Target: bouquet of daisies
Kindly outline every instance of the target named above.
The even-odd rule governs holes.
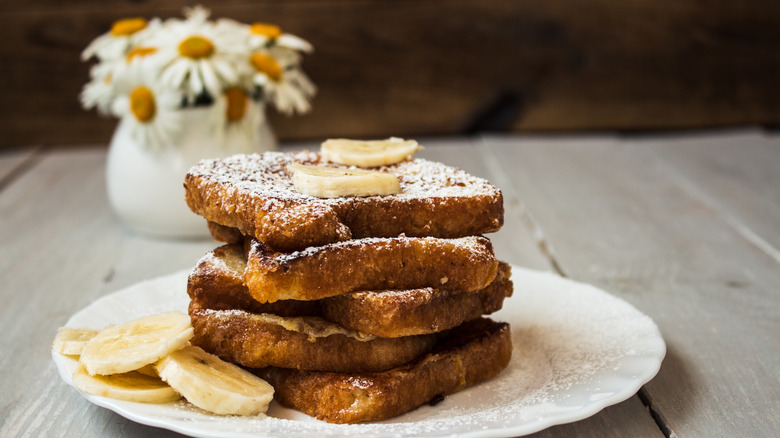
[[[131,135],[140,143],[154,149],[173,143],[184,128],[181,121],[181,111],[190,107],[208,107],[210,127],[222,141],[252,140],[264,118],[264,104],[268,103],[284,114],[303,113],[310,111],[310,100],[317,90],[301,68],[302,52],[312,52],[312,46],[301,38],[282,32],[278,26],[262,23],[248,25],[229,19],[209,20],[210,12],[202,7],[185,9],[185,19],[160,19],[127,18],[115,22],[109,32],[96,38],[82,53],[82,60],[98,59],[90,72],[91,79],[84,87],[80,97],[84,108],[115,116],[132,125]]]

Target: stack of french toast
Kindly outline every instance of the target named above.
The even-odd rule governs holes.
[[[189,311],[195,333],[192,343],[226,360],[250,369],[273,385],[277,402],[328,422],[351,423],[391,418],[495,376],[510,363],[512,347],[509,325],[484,317],[500,309],[505,298],[512,294],[509,265],[496,259],[491,242],[483,234],[497,231],[503,223],[502,192],[488,182],[451,166],[412,157],[420,147],[414,140],[391,139],[380,141],[327,140],[319,152],[267,153],[203,161],[191,169],[185,179],[186,198],[191,210],[207,219],[213,238],[226,244],[206,254],[193,269],[188,281]]]

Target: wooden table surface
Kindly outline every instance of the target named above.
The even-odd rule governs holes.
[[[654,437],[767,437],[780,435],[780,136],[751,129],[736,131],[640,136],[498,136],[427,140],[421,156],[442,161],[489,179],[504,190],[506,213],[504,229],[492,236],[499,257],[517,265],[546,270],[596,285],[624,299],[657,322],[669,349],[659,374],[632,397],[585,420],[546,429],[535,437],[601,436]],[[135,235],[125,230],[109,209],[104,187],[106,151],[103,147],[63,148],[28,147],[0,153],[0,346],[3,377],[0,381],[0,436],[128,436],[175,436],[173,432],[140,425],[88,402],[60,379],[49,354],[55,332],[71,315],[100,297],[144,279],[191,267],[204,252],[217,245],[210,241],[163,241]]]

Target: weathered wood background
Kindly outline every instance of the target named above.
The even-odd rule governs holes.
[[[434,135],[488,131],[631,130],[702,127],[745,124],[777,125],[780,120],[780,2],[758,0],[730,1],[678,0],[561,0],[539,1],[515,0],[320,0],[229,0],[201,2],[219,17],[231,17],[245,22],[270,21],[313,42],[317,51],[303,65],[320,88],[312,114],[291,118],[272,115],[275,131],[283,140],[334,136]],[[76,97],[88,76],[88,65],[80,62],[78,54],[94,37],[106,31],[114,20],[129,15],[178,16],[186,1],[4,0],[0,20],[0,84],[0,146],[107,142],[115,122],[81,110]]]

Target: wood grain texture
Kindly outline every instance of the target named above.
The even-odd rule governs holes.
[[[270,114],[273,125],[282,140],[341,136],[364,137],[458,133],[491,130],[513,131],[674,128],[746,124],[778,124],[780,120],[780,59],[775,48],[780,44],[780,3],[755,0],[736,2],[598,0],[584,3],[573,0],[538,2],[507,0],[437,0],[382,2],[374,0],[289,1],[285,2],[234,0],[201,2],[214,10],[214,16],[275,22],[312,42],[317,49],[303,64],[320,89],[311,115],[291,118]],[[80,110],[76,97],[88,76],[88,65],[79,62],[78,53],[115,20],[127,15],[178,16],[184,1],[137,2],[128,0],[107,3],[94,1],[11,0],[0,14],[1,54],[9,67],[0,71],[3,86],[0,102],[0,146],[40,143],[59,144],[108,141],[114,122]]]
[[[0,152],[0,191],[2,187],[11,183],[12,179],[19,173],[23,173],[26,167],[33,165],[34,158],[39,148],[30,147],[20,148],[10,149]]]
[[[105,151],[101,148],[78,149],[48,153],[38,164],[0,192],[0,239],[3,249],[0,259],[0,278],[4,279],[0,293],[0,329],[5,332],[0,341],[0,369],[13,373],[13,377],[1,379],[0,386],[4,400],[0,423],[0,436],[174,436],[174,434],[129,422],[106,410],[91,405],[72,388],[61,382],[50,356],[50,346],[58,328],[74,313],[101,296],[138,281],[189,267],[208,249],[215,246],[212,242],[158,241],[128,234],[113,216],[108,206],[104,186]]]
[[[554,426],[543,431],[527,436],[531,438],[589,437],[597,437],[632,438],[636,437],[649,438],[663,438],[664,435],[653,421],[646,408],[635,394],[630,399],[616,405],[610,406],[593,416],[578,422]]]
[[[685,148],[685,143],[665,141],[663,147],[652,148],[614,138],[595,138],[589,142],[564,138],[519,141],[488,138],[482,151],[496,155],[506,170],[514,172],[513,184],[540,228],[562,270],[571,278],[596,284],[630,302],[657,322],[668,344],[668,354],[658,376],[645,386],[649,401],[677,436],[774,436],[779,429],[780,391],[775,381],[780,352],[777,289],[780,278],[778,262],[744,238],[722,212],[700,198],[670,170],[676,156],[666,156],[670,149]],[[709,193],[720,203],[727,197],[715,190],[729,174],[711,169],[687,180],[699,191]],[[731,157],[736,161],[758,153],[765,147],[763,140],[746,135],[730,148],[742,152]],[[751,181],[738,178],[731,182],[741,193],[751,192]],[[746,225],[764,220],[752,215],[748,208],[738,210]],[[726,169],[742,169],[743,163],[731,163]]]
[[[670,144],[663,139],[651,138],[636,141],[642,146],[657,150],[671,168],[675,179],[696,198],[720,212],[732,226],[749,241],[780,263],[780,166],[780,136],[773,134],[768,135],[758,130],[740,130],[721,134],[715,137],[695,135],[683,138]]]

